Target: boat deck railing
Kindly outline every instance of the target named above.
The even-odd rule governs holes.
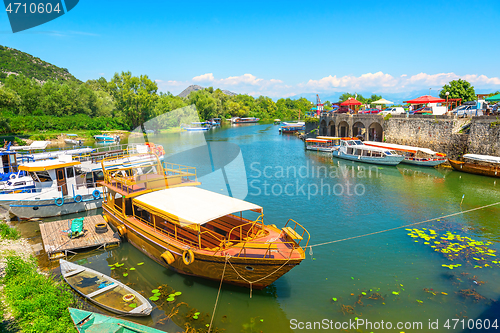
[[[173,163],[160,163],[158,156],[152,153],[125,155],[121,158],[110,157],[104,158],[101,162],[104,175],[104,182],[125,194],[130,194],[145,191],[156,190],[180,185],[191,182],[197,182],[196,168]]]
[[[290,225],[289,229],[290,228],[297,234],[301,233],[300,234],[301,237],[298,239],[297,246],[300,246],[301,241],[303,240],[305,235],[307,234],[308,239],[307,239],[305,247],[306,249],[310,240],[310,235],[308,231],[300,224],[292,219],[289,219],[282,230],[285,230],[288,226],[288,224],[292,225],[293,222],[294,226],[292,228]]]

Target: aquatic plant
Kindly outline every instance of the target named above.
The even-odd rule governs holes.
[[[500,265],[500,261],[495,259],[497,251],[489,248],[492,243],[488,242],[478,241],[466,236],[462,236],[456,232],[447,231],[444,233],[438,234],[435,230],[426,228],[418,229],[404,229],[409,231],[408,235],[415,239],[415,243],[424,240],[423,244],[432,248],[437,252],[441,253],[444,257],[451,261],[461,260],[477,268],[490,267]],[[462,266],[461,264],[444,264],[441,266],[453,269]]]

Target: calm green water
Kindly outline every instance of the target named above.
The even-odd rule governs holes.
[[[404,165],[396,167],[378,167],[335,159],[324,153],[304,151],[302,141],[293,136],[279,135],[277,125],[244,125],[213,130],[208,133],[180,133],[149,137],[153,142],[163,144],[172,161],[196,166],[204,188],[221,193],[231,192],[240,196],[247,194],[246,200],[263,206],[266,222],[282,226],[291,218],[300,223],[310,231],[312,245],[371,233],[466,210],[500,201],[496,179],[441,169],[416,168]],[[500,317],[491,300],[498,300],[500,295],[499,266],[473,269],[475,264],[457,260],[451,262],[432,248],[407,235],[408,231],[404,228],[315,247],[302,263],[264,290],[251,293],[245,288],[223,285],[214,321],[215,326],[228,332],[285,332],[302,330],[291,328],[290,321],[311,322],[327,319],[336,322],[345,322],[356,317],[375,322],[423,322],[423,329],[380,330],[360,328],[359,332],[427,332],[429,321],[439,320],[439,332],[460,332],[459,326],[454,330],[442,328],[447,319],[479,318],[493,310]],[[106,274],[114,274],[148,297],[152,295],[150,290],[164,284],[183,293],[178,299],[201,313],[199,320],[187,320],[185,306],[174,318],[174,323],[164,320],[172,307],[155,308],[152,317],[138,321],[164,330],[175,331],[176,325],[183,327],[186,320],[199,329],[206,326],[214,307],[219,283],[177,274],[154,263],[127,242],[113,250],[80,254],[73,259]],[[498,226],[499,207],[493,207],[410,227],[434,229],[439,233],[450,231],[481,241],[492,241],[490,248],[497,250],[500,233]],[[211,165],[204,154],[182,154],[186,149],[204,144],[204,139],[211,144],[223,142],[234,143],[241,149],[241,159],[237,158],[225,171],[229,182],[229,189],[221,180],[222,173],[220,168],[210,175]],[[487,299],[476,301],[459,296],[458,291],[472,288]],[[125,263],[125,268],[136,267],[126,278],[120,272],[111,270],[108,265],[117,262]],[[223,159],[224,151],[212,151],[212,160]],[[441,265],[461,263],[461,267],[451,270]],[[376,291],[385,299],[367,299]],[[472,282],[473,277],[486,283],[479,286]],[[242,162],[245,166],[246,176],[240,168]],[[424,287],[436,294],[425,292]]]

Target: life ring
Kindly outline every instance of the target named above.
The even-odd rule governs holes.
[[[92,194],[94,198],[95,199],[99,199],[101,196],[101,192],[97,189],[95,190],[94,190]]]
[[[82,201],[83,197],[82,199],[82,195],[78,194],[74,197],[74,201],[78,203]]]
[[[126,302],[129,302],[135,299],[136,296],[132,294],[127,294],[123,296],[122,300]]]
[[[95,229],[96,233],[104,233],[108,231],[108,228],[106,223],[99,223],[95,225]]]
[[[171,265],[175,260],[175,258],[171,252],[167,250],[161,256],[162,259],[169,265]]]
[[[13,180],[17,178],[17,175],[13,173],[14,174],[12,174],[9,176],[9,180]]]
[[[192,251],[190,250],[185,250],[183,253],[182,258],[185,265],[189,265],[194,262],[194,255]]]
[[[64,199],[61,197],[59,197],[55,199],[55,204],[60,207],[61,206],[64,204]]]

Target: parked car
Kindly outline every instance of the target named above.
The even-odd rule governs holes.
[[[337,113],[349,113],[350,111],[350,109],[346,106],[341,106],[341,107],[334,111],[332,112]]]
[[[391,114],[404,114],[405,112],[404,108],[402,107],[390,107],[392,108],[387,108],[380,112],[380,114],[384,115]]]
[[[373,108],[368,108],[370,109],[361,110],[357,113],[362,114],[377,114],[381,111],[379,109]]]
[[[464,117],[479,116],[483,115],[483,110],[481,109],[477,109],[477,103],[475,102],[465,102],[464,104],[458,107],[451,111],[452,113],[453,114],[458,116],[459,117]]]

